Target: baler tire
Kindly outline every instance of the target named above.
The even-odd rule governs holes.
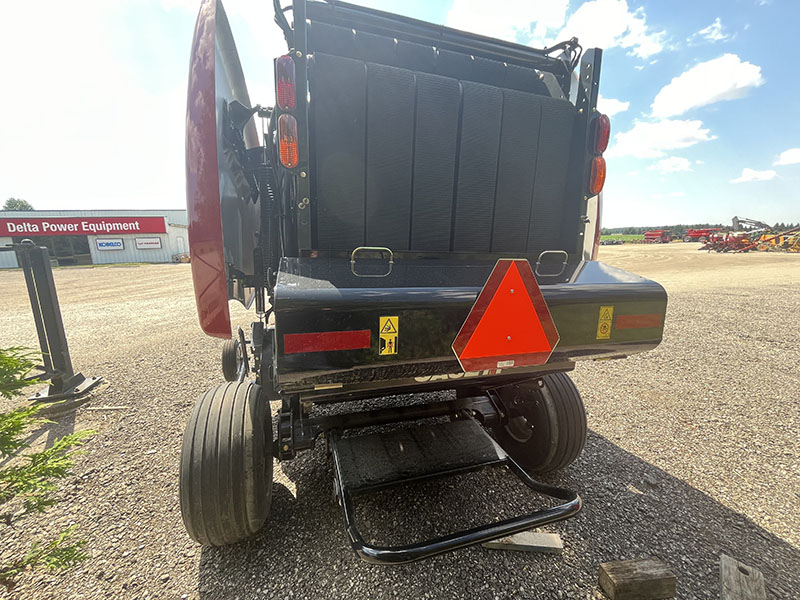
[[[682,238],[684,240],[682,241],[687,243],[692,241],[692,238],[689,236],[687,235]]]
[[[254,535],[262,528],[267,518],[271,504],[273,464],[271,453],[272,435],[272,421],[269,414],[269,404],[259,385],[249,382],[220,384],[203,394],[196,403],[184,433],[179,476],[180,506],[184,525],[191,538],[206,546],[219,546],[233,544]]]
[[[540,388],[535,382],[528,385],[511,386],[498,390],[501,396],[518,393],[531,394],[522,404],[523,416],[515,419],[522,419],[522,425],[518,422],[501,425],[495,428],[495,435],[499,444],[520,466],[533,473],[544,473],[564,469],[576,460],[585,446],[587,431],[586,411],[578,391],[568,374],[556,373],[542,377],[544,386]],[[519,434],[520,427],[528,428],[528,439]]]
[[[230,339],[225,341],[222,350],[222,357],[221,357],[223,376],[226,381],[231,382],[237,381],[240,361],[239,339]]]

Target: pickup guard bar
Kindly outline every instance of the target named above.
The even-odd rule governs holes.
[[[312,21],[320,21],[328,24],[357,29],[384,36],[434,46],[438,48],[464,53],[552,73],[556,77],[563,88],[569,89],[569,76],[578,57],[573,53],[573,63],[560,55],[556,57],[548,56],[549,52],[561,49],[577,51],[577,40],[569,40],[550,49],[537,49],[515,43],[500,41],[492,38],[373,9],[338,1],[329,3],[300,0],[295,0],[295,11],[298,4],[303,3],[306,7],[306,17]]]

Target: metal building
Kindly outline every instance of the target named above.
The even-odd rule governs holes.
[[[0,247],[26,239],[31,239],[38,245],[47,247],[52,259],[60,265],[102,264],[117,263],[155,263],[172,262],[176,257],[188,254],[187,215],[186,210],[137,210],[35,211],[0,211]],[[18,266],[14,252],[0,252],[0,268],[13,268]]]

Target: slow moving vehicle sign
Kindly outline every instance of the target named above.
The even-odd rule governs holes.
[[[465,372],[484,369],[525,367],[545,364],[559,340],[558,333],[528,261],[524,259],[499,259],[451,347]]]

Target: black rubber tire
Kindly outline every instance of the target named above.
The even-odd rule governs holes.
[[[267,518],[271,502],[273,463],[271,454],[272,424],[268,409],[268,402],[259,385],[248,382],[222,384],[206,392],[197,401],[184,433],[179,476],[180,506],[185,527],[191,538],[204,545],[217,546],[232,544],[250,537],[262,528]]]
[[[505,387],[498,390],[505,405],[510,407],[516,398],[520,404],[524,416],[515,418],[511,424],[497,426],[494,431],[498,442],[515,461],[530,472],[543,473],[564,469],[577,459],[586,444],[587,424],[585,409],[578,390],[569,376],[562,372],[543,376],[544,386],[540,388],[536,382]]]
[[[238,380],[239,358],[239,339],[230,339],[224,343],[222,351],[222,368],[224,379],[229,382],[234,382]]]
[[[692,238],[689,236],[687,235],[682,238],[684,240],[682,241],[687,243],[692,241]]]

